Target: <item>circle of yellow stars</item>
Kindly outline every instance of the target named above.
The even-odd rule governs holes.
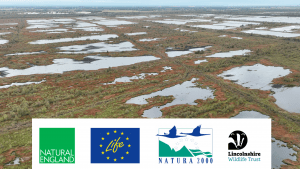
[[[103,151],[100,153],[103,155],[106,153]],[[108,160],[111,158],[108,156],[105,158]],[[112,160],[115,162],[118,160],[116,158]],[[99,145],[102,149],[103,145],[102,144]],[[100,139],[104,140],[106,138],[103,137]],[[122,161],[124,158],[123,156],[119,158],[121,158]],[[112,132],[117,133],[117,131],[115,130]],[[105,134],[110,135],[110,133],[108,132]],[[121,131],[121,135],[124,135],[123,131],[122,133]],[[129,145],[128,143],[128,147],[131,147],[130,143]],[[128,136],[126,139],[127,140],[129,140]],[[126,153],[127,154],[129,154],[128,150]]]

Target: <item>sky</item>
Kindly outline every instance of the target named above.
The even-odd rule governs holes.
[[[197,6],[254,6],[300,6],[300,1],[298,0],[241,0],[152,0],[148,1],[142,0],[0,0],[0,6],[58,6]]]

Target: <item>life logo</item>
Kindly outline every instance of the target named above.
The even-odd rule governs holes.
[[[140,163],[140,128],[91,128],[91,163]]]
[[[158,164],[189,164],[193,165],[206,164],[213,164],[213,128],[201,128],[201,125],[194,128],[176,128],[176,125],[172,128],[159,128],[157,134],[159,146],[159,157]]]

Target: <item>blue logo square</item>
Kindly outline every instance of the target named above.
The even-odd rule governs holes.
[[[140,128],[91,128],[91,163],[140,163]]]

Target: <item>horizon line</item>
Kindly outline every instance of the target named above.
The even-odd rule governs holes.
[[[37,5],[33,4],[23,5],[1,5],[0,3],[0,7],[17,7],[15,6],[22,7],[43,7],[47,6],[50,7],[94,7],[92,8],[99,7],[106,7],[116,8],[141,7],[154,7],[158,8],[163,7],[169,7],[176,8],[181,7],[190,8],[209,7],[300,7],[300,3],[299,5],[205,5],[201,6],[183,5],[175,5],[171,6],[167,5],[160,5],[156,6],[150,5],[149,6],[145,5],[140,5],[122,6],[113,6],[109,5],[105,6],[104,5],[100,6],[90,5]]]

